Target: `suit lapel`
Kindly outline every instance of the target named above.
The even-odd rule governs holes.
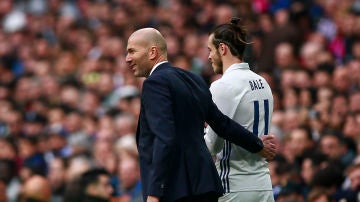
[[[144,110],[145,110],[142,103],[143,103],[143,98],[141,95],[141,103],[140,112],[138,120],[137,130],[136,133],[136,142],[138,147],[139,145],[139,140],[141,132],[141,126],[142,128],[141,123],[142,125],[141,120],[144,118],[142,117],[146,114],[144,114]],[[170,67],[168,62],[167,62],[165,63],[164,63],[158,66],[154,71],[149,77],[150,77],[154,74],[156,74],[160,72],[161,72],[162,69],[166,69],[166,68]]]

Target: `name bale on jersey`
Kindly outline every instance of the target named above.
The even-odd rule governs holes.
[[[252,91],[257,90],[264,89],[264,88],[263,84],[262,79],[257,79],[255,80],[249,80],[249,84]]]

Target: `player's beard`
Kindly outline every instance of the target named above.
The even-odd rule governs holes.
[[[218,74],[223,74],[223,63],[221,59],[221,56],[218,50],[216,52],[216,57],[213,58],[213,68],[215,73]]]

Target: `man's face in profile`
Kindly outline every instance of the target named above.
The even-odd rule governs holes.
[[[128,39],[127,50],[126,61],[130,68],[133,72],[135,77],[147,77],[150,73],[152,67],[149,62],[148,54],[149,50],[144,42],[137,36],[130,36],[129,41]]]
[[[209,37],[208,42],[208,46],[209,54],[208,58],[211,63],[213,70],[216,74],[221,74],[223,73],[222,68],[223,70],[223,65],[221,59],[221,57],[219,51],[218,51],[213,43],[213,40],[214,36],[212,33]]]

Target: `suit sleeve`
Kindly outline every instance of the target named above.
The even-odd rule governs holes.
[[[230,84],[220,81],[222,80],[218,80],[213,82],[210,88],[210,91],[212,95],[212,99],[222,113],[229,117],[229,118],[233,119],[238,106],[242,97],[242,94],[238,94],[236,90]],[[212,128],[209,125],[207,128],[207,132],[205,136],[205,140],[208,148],[212,155],[219,153],[222,149],[224,144],[224,139],[218,136]]]
[[[170,95],[170,91],[166,83],[165,79],[147,79],[143,85],[143,92],[142,99],[144,100],[145,114],[147,120],[152,134],[154,134],[152,161],[151,169],[149,171],[149,180],[148,195],[161,197],[164,193],[164,190],[167,186],[169,173],[171,169],[170,168],[172,164],[172,160],[177,159],[173,156],[175,145],[175,132],[174,117],[172,107],[172,103]]]
[[[257,153],[263,149],[263,144],[261,140],[257,136],[222,113],[211,99],[210,99],[209,108],[207,119],[207,122],[210,126],[213,131],[219,136],[239,146],[252,153]],[[212,142],[216,146],[217,142]],[[210,91],[208,96],[212,97],[211,96]]]

